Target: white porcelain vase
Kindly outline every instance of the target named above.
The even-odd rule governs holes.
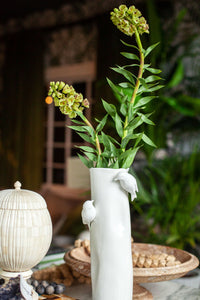
[[[126,176],[131,176],[126,169],[90,168],[91,192],[91,197],[92,201],[88,201],[84,204],[82,213],[83,223],[88,223],[90,230],[91,258],[92,297],[93,300],[131,300],[133,293],[133,271],[132,262],[131,239],[130,213],[128,197],[128,192],[122,187],[123,183],[116,179],[120,173]]]
[[[30,277],[32,273],[31,269],[44,257],[49,248],[52,237],[52,224],[50,215],[47,209],[46,203],[42,196],[32,191],[21,189],[21,184],[17,181],[15,184],[15,189],[9,189],[0,191],[0,269],[0,277],[7,279],[11,277],[15,277],[22,273],[24,278]]]

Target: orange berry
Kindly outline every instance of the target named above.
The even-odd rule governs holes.
[[[51,104],[53,102],[53,98],[51,96],[47,96],[45,99],[45,101],[47,104]]]

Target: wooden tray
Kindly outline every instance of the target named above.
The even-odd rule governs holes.
[[[192,270],[198,267],[199,263],[198,259],[193,255],[185,251],[178,249],[170,247],[152,244],[134,243],[132,249],[133,252],[145,253],[148,254],[165,253],[169,255],[174,255],[181,263],[181,264],[174,266],[151,268],[133,268],[134,280],[134,292],[133,299],[153,299],[151,294],[145,289],[140,286],[139,283],[154,282],[165,281],[175,279],[183,276]],[[75,248],[65,254],[65,260],[68,265],[74,270],[85,276],[91,277],[90,268],[90,258],[85,252],[84,247]]]
[[[90,262],[90,256],[87,255],[83,247],[78,247],[80,248],[75,248],[65,254],[64,259],[66,261],[67,265],[71,267],[71,269],[72,269],[77,272],[84,276],[91,277]]]

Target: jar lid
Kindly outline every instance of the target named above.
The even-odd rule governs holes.
[[[43,209],[47,207],[46,203],[43,197],[39,194],[35,192],[29,190],[23,189],[21,189],[21,184],[18,180],[14,185],[15,189],[8,189],[0,191],[0,209],[13,209],[11,210],[19,209],[23,209],[27,210],[34,209]]]

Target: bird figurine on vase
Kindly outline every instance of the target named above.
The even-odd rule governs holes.
[[[83,207],[81,214],[82,218],[82,221],[84,225],[88,225],[89,229],[90,229],[91,222],[95,219],[96,214],[96,210],[93,204],[94,202],[94,200],[88,200],[84,202]]]
[[[130,193],[131,197],[131,201],[132,201],[137,197],[136,192],[138,192],[137,182],[136,181],[135,177],[134,177],[130,174],[123,171],[120,171],[117,175],[114,180],[117,181],[119,181],[121,186],[126,192]]]

